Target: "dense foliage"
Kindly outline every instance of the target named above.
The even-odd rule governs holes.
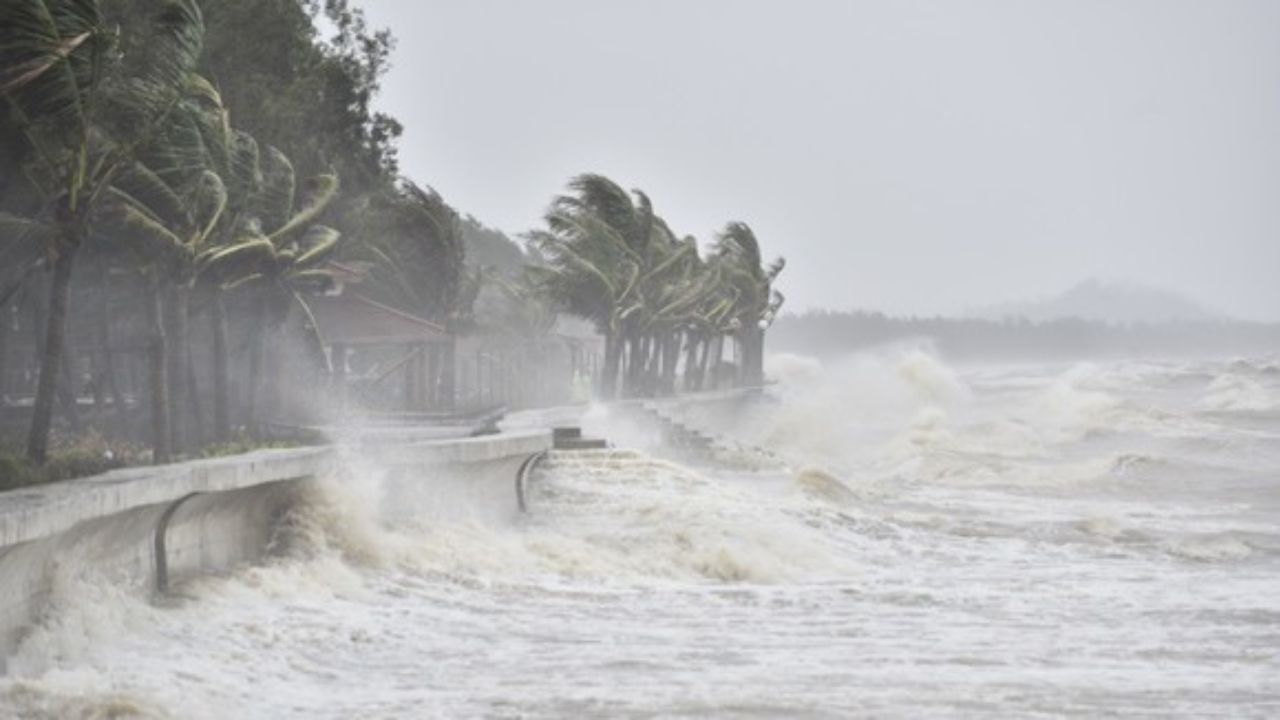
[[[684,387],[702,389],[721,372],[726,336],[741,348],[739,382],[761,383],[762,335],[782,302],[772,285],[783,264],[763,265],[757,239],[746,224],[730,223],[702,257],[696,239],[675,235],[642,192],[628,192],[601,175],[581,175],[550,205],[546,228],[532,232],[527,250],[474,217],[457,212],[434,190],[398,176],[395,144],[402,127],[373,106],[395,42],[387,31],[372,29],[359,9],[342,0],[6,0],[0,6],[0,402],[12,348],[25,341],[38,363],[24,453],[34,467],[46,462],[56,418],[70,434],[126,429],[135,420],[119,387],[120,355],[140,343],[146,359],[145,419],[155,462],[263,435],[280,402],[271,382],[284,366],[323,385],[334,375],[333,358],[311,308],[317,297],[356,277],[371,300],[437,324],[450,340],[442,371],[452,407],[454,337],[494,333],[534,344],[554,331],[560,312],[590,320],[606,340],[600,387],[606,396],[675,392],[683,352]],[[247,374],[248,404],[230,402],[234,358]],[[92,347],[92,370],[82,383],[76,363]],[[306,351],[289,354],[285,336]]]

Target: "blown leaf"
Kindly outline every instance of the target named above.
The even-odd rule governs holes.
[[[300,207],[287,223],[269,234],[269,238],[276,243],[286,240],[292,235],[306,228],[322,213],[335,197],[338,189],[338,178],[334,175],[321,175],[308,179],[304,186],[305,195]]]

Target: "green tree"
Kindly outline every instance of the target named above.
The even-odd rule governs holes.
[[[260,189],[248,199],[247,220],[232,241],[211,248],[197,258],[197,273],[207,276],[223,290],[255,291],[258,307],[253,316],[254,329],[249,381],[250,391],[249,427],[261,434],[264,422],[274,407],[279,352],[278,337],[292,307],[303,313],[305,338],[317,363],[328,371],[328,361],[320,328],[306,298],[331,286],[333,277],[327,266],[339,248],[340,232],[318,221],[338,194],[338,178],[331,174],[314,176],[304,181],[299,194],[293,164],[278,150],[269,146],[261,158],[262,182]]]
[[[718,236],[714,251],[723,264],[726,284],[732,289],[735,299],[733,306],[733,329],[741,350],[742,368],[741,383],[753,387],[762,385],[764,381],[763,366],[764,339],[765,331],[772,323],[784,300],[781,293],[773,289],[774,282],[785,266],[785,259],[779,257],[767,266],[763,264],[759,244],[753,230],[745,223],[731,221]]]
[[[42,464],[46,458],[54,399],[62,362],[75,256],[90,235],[90,218],[116,176],[176,104],[183,85],[200,54],[204,20],[194,0],[159,0],[145,30],[151,36],[147,47],[134,58],[112,54],[114,37],[103,25],[97,2],[90,0],[8,0],[0,6],[0,86],[12,124],[23,136],[23,172],[40,197],[39,207],[26,218],[3,216],[4,234],[19,234],[44,248],[52,273],[44,350],[27,450],[29,460]]]
[[[442,325],[447,332],[439,377],[434,382],[446,407],[452,408],[456,398],[456,339],[475,330],[475,305],[482,286],[483,275],[478,268],[468,268],[463,224],[458,214],[435,190],[406,181],[398,190],[374,195],[360,214],[361,240],[352,250],[356,257],[372,262],[375,284],[371,291],[379,300],[408,310]]]
[[[618,395],[618,378],[627,337],[626,320],[637,306],[636,286],[641,274],[653,219],[651,203],[639,192],[634,197],[611,180],[601,175],[585,174],[569,180],[569,193],[557,197],[546,215],[547,230],[529,234],[530,241],[543,255],[545,263],[536,273],[543,289],[562,311],[591,321],[605,338],[606,343],[600,392],[608,400]]]

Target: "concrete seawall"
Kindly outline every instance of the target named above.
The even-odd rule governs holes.
[[[364,441],[327,447],[272,451],[151,468],[132,468],[94,477],[0,494],[0,660],[10,654],[60,584],[89,575],[148,594],[201,575],[224,572],[262,558],[267,553],[282,515],[302,502],[321,481],[342,482],[343,473],[378,472],[383,478],[383,516],[393,520],[398,513],[445,517],[469,516],[502,521],[520,512],[517,477],[522,462],[552,445],[549,431],[530,431],[484,437],[413,442],[412,436],[398,437],[394,445]]]

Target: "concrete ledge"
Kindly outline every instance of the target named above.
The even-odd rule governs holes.
[[[340,461],[336,446],[258,451],[242,455],[153,467],[127,468],[97,476],[0,493],[0,548],[60,533],[85,520],[110,515],[138,506],[171,501],[193,492],[208,493],[238,489],[282,480],[322,476],[334,469]],[[436,464],[476,462],[510,455],[535,453],[550,447],[549,431],[536,430],[472,438],[424,440],[407,432],[400,445],[379,445],[374,452],[376,462],[392,464]],[[357,452],[366,445],[359,443],[342,447]]]
[[[236,489],[280,480],[319,476],[333,468],[334,454],[331,447],[289,450],[264,450],[243,455],[153,467],[127,468],[92,477],[0,493],[0,546],[8,546],[57,534],[85,520],[107,516],[140,506],[168,502],[192,492],[209,493]]]
[[[388,514],[411,513],[435,517],[487,517],[504,520],[519,511],[518,470],[527,458],[551,447],[550,431],[531,431],[500,435],[391,445],[362,443],[291,450],[273,450],[158,467],[126,469],[88,478],[0,494],[0,672],[26,627],[37,620],[59,580],[90,576],[149,592],[201,575],[225,571],[259,559],[269,551],[281,516],[304,501],[308,484],[336,475],[348,459],[367,453],[374,466],[390,470],[385,489]]]
[[[473,463],[519,455],[529,455],[548,449],[551,445],[551,432],[546,430],[529,430],[501,434],[442,441],[429,441],[377,448],[379,462],[396,464],[405,463],[447,464],[452,463]]]

